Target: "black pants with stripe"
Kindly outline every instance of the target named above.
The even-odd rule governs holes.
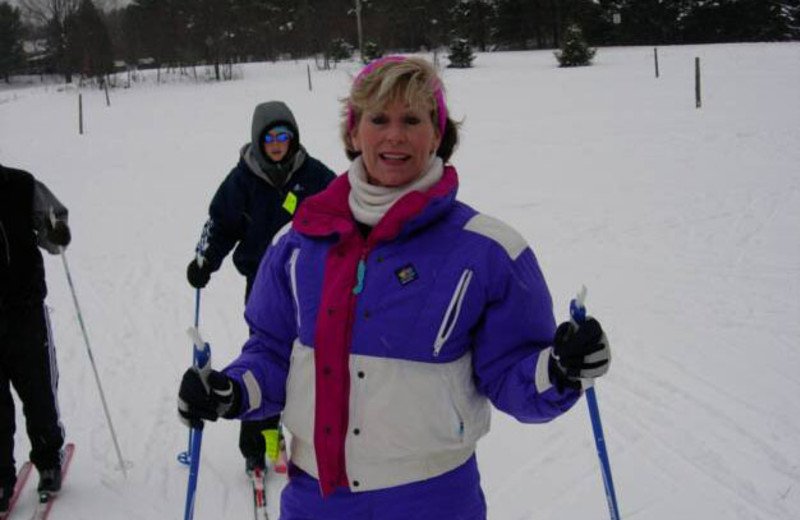
[[[14,403],[11,391],[12,385],[21,401],[26,423],[26,430],[31,443],[30,459],[38,469],[55,468],[60,462],[60,451],[64,443],[64,431],[60,421],[57,397],[58,370],[47,310],[43,303],[0,309],[0,485],[6,486],[15,481],[14,450],[14,436],[16,428]]]

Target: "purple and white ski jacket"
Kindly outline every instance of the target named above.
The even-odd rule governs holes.
[[[354,492],[374,490],[430,479],[461,466],[473,455],[477,440],[490,430],[490,404],[526,423],[549,421],[567,410],[579,399],[579,392],[567,389],[561,394],[550,383],[547,364],[555,326],[550,294],[533,252],[518,232],[456,200],[458,177],[454,167],[447,166],[442,179],[426,192],[411,192],[396,202],[365,240],[348,207],[349,183],[346,174],[339,177],[323,192],[305,201],[287,231],[277,238],[263,258],[245,314],[252,333],[240,356],[224,370],[243,390],[242,420],[260,418],[283,412],[283,422],[292,434],[291,461],[319,481],[324,496],[343,486]]]

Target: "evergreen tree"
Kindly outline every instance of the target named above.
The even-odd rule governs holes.
[[[23,28],[19,9],[3,1],[0,5],[0,77],[3,77],[7,83],[10,82],[10,74],[21,67],[24,61],[23,48],[22,44]]]
[[[82,0],[76,13],[67,18],[65,22],[67,46],[67,54],[73,70],[78,71],[86,77],[101,77],[113,71],[113,61],[112,46],[106,25],[99,12],[91,0]]]
[[[561,67],[589,66],[597,50],[589,47],[579,26],[574,24],[567,27],[565,32],[561,49],[554,53]]]
[[[450,60],[449,68],[472,68],[472,62],[475,58],[474,54],[468,40],[464,38],[454,38],[451,42],[449,49],[448,59]]]
[[[182,39],[179,35],[186,35],[181,31],[177,21],[179,17],[174,2],[166,0],[136,0],[126,8],[126,20],[124,26],[126,31],[125,40],[133,54],[130,58],[152,58],[159,66],[176,60],[182,46]],[[184,16],[184,23],[195,23],[192,17]]]
[[[614,42],[621,44],[634,44],[661,45],[680,42],[680,20],[686,16],[692,5],[685,0],[617,0],[605,4],[608,13],[618,13],[621,18],[621,24],[613,29],[616,35]]]
[[[384,53],[382,49],[379,46],[377,42],[371,40],[364,43],[364,54],[361,58],[363,63],[366,64],[376,59],[383,57]]]
[[[792,38],[795,40],[800,40],[800,0],[788,0],[783,3],[787,5],[784,10],[786,20],[787,19],[792,32]]]
[[[331,41],[328,51],[329,56],[336,64],[340,61],[346,60],[351,58],[354,50],[353,46],[342,38],[336,38]]]
[[[496,10],[495,23],[493,31],[494,40],[504,48],[511,49],[522,49],[527,48],[527,41],[535,35],[535,31],[529,23],[533,16],[533,10],[538,7],[538,2],[530,2],[526,0],[496,0]]]
[[[800,4],[797,0],[716,0],[707,2],[694,1],[681,24],[685,43],[703,43],[761,41],[775,41],[797,39],[800,34],[797,15]]]
[[[449,9],[449,17],[452,25],[451,30],[456,34],[469,40],[471,44],[476,45],[484,53],[487,49],[491,34],[491,29],[494,25],[495,5],[492,0],[459,0]]]

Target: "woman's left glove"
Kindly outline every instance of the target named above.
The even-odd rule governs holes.
[[[610,346],[599,322],[593,318],[589,318],[579,326],[572,322],[563,322],[556,330],[549,368],[551,379],[561,393],[566,386],[580,391],[583,387],[582,381],[589,380],[602,376],[608,371],[611,359]]]
[[[216,421],[219,417],[232,418],[238,414],[242,398],[239,385],[222,372],[212,370],[206,374],[202,373],[197,367],[192,367],[185,372],[179,390],[178,410],[181,421],[188,426],[202,428],[202,420]]]

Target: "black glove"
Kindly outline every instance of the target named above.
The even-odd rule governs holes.
[[[560,392],[566,387],[582,390],[581,380],[592,379],[602,376],[608,371],[611,359],[609,343],[598,321],[592,318],[589,318],[579,326],[572,322],[564,322],[557,328],[549,366],[551,378]]]
[[[216,421],[219,417],[232,418],[238,414],[242,399],[241,390],[237,383],[223,373],[213,370],[209,371],[205,379],[198,367],[192,367],[185,372],[179,390],[178,411],[181,421],[188,426],[202,428],[202,420]]]
[[[197,289],[204,288],[207,284],[210,278],[211,272],[206,262],[204,262],[202,267],[198,265],[197,260],[193,259],[187,266],[187,280],[191,286]]]
[[[57,246],[65,247],[71,242],[71,236],[70,229],[64,221],[56,220],[54,224],[48,222],[47,229],[47,240]]]

